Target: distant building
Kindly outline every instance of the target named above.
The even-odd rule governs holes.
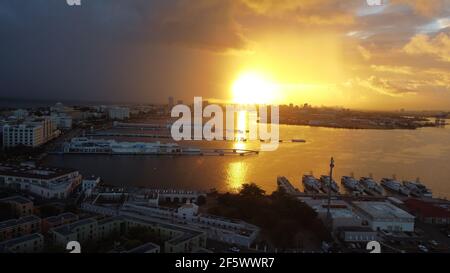
[[[410,198],[404,202],[410,211],[412,213],[418,217],[422,221],[429,224],[439,224],[441,225],[450,224],[450,202],[446,201],[440,202],[432,202],[418,199],[414,199]]]
[[[168,103],[169,111],[173,108],[174,104],[174,97],[170,96],[168,99]]]
[[[42,126],[43,130],[43,137],[44,143],[49,141],[53,139],[58,136],[59,136],[59,132],[57,129],[57,125],[54,119],[53,120],[51,116],[45,116],[36,118],[33,119],[25,122],[27,123],[25,124],[38,125]]]
[[[26,110],[22,109],[18,109],[16,110],[12,112],[14,113],[12,113],[14,117],[20,120],[22,119],[22,120],[28,117],[29,116],[29,112]]]
[[[37,147],[49,141],[58,136],[60,132],[57,130],[57,126],[54,120],[50,117],[46,117],[32,118],[25,120],[22,124],[8,125],[3,126],[3,146],[8,148],[9,147],[24,146],[33,147]]]
[[[46,167],[42,166],[34,167],[32,166],[0,164],[0,184],[11,187],[34,194],[42,198],[50,199],[54,198],[59,199],[66,199],[72,191],[81,183],[81,175],[77,170],[69,169]]]
[[[129,119],[130,117],[130,112],[129,108],[123,107],[110,107],[108,110],[108,115],[109,119],[116,120],[122,120]]]
[[[51,117],[55,123],[57,128],[60,129],[64,130],[68,130],[72,128],[72,125],[73,121],[71,116],[64,113],[53,113]]]
[[[33,212],[34,206],[32,201],[24,197],[20,196],[11,196],[13,197],[9,197],[1,199],[0,198],[0,203],[6,203],[10,204],[15,212],[15,214],[19,217],[25,216],[33,214]]]
[[[387,202],[358,201],[359,202],[352,202],[355,208],[355,212],[361,216],[367,225],[375,231],[382,230],[393,231],[414,232],[414,225],[415,217],[403,210]]]
[[[43,251],[44,245],[44,238],[42,234],[38,233],[34,233],[20,237],[11,239],[0,243],[0,253],[39,253]]]
[[[43,127],[39,125],[31,125],[22,124],[18,125],[7,125],[3,126],[3,147],[7,148],[19,146],[26,146],[35,148],[45,143]]]

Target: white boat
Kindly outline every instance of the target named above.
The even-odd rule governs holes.
[[[364,189],[361,185],[354,177],[346,176],[342,176],[341,181],[342,184],[348,189],[354,192],[364,193]]]
[[[303,186],[304,184],[305,191],[309,191],[317,193],[321,192],[320,191],[320,183],[318,179],[317,179],[312,175],[303,175],[302,180]]]
[[[381,181],[381,185],[385,187],[387,189],[393,192],[408,196],[410,195],[410,190],[402,185],[400,182],[394,179],[390,178],[383,178]]]
[[[384,192],[382,187],[375,182],[375,180],[369,177],[361,177],[360,180],[360,184],[364,187],[364,191],[369,194],[374,195],[379,194],[377,195],[382,195],[383,193]]]
[[[326,193],[328,193],[328,192],[331,187],[332,192],[337,193],[339,193],[339,187],[335,181],[333,180],[332,180],[330,185],[330,177],[327,175],[322,175],[320,178],[320,182],[321,190]]]
[[[403,186],[410,190],[411,194],[417,197],[432,197],[432,192],[424,185],[418,181],[414,182],[410,181],[403,181]]]
[[[278,178],[277,176],[277,185],[279,189],[283,189],[287,194],[294,194],[298,193],[298,190],[294,188],[294,187],[287,178],[283,176],[279,176]]]

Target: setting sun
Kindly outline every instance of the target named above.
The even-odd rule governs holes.
[[[263,75],[258,73],[252,72],[247,72],[240,75],[233,83],[232,88],[233,102],[241,104],[267,104],[274,103],[277,97],[278,90],[278,86],[274,83],[269,80]]]

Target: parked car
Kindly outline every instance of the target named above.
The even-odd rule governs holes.
[[[423,245],[418,245],[418,247],[421,252],[428,253],[429,252],[427,248]]]

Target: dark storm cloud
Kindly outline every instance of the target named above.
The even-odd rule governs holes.
[[[144,46],[150,48],[160,45],[171,45],[177,47],[199,48],[221,53],[229,49],[241,49],[245,47],[245,41],[232,17],[233,0],[201,0],[197,1],[177,0],[152,1],[148,0],[82,0],[82,7],[69,7],[64,0],[5,0],[0,3],[0,60],[0,96],[5,97],[16,96],[27,97],[85,99],[83,98],[104,99],[123,99],[125,92],[143,93],[144,86],[140,84],[146,76],[142,74],[142,60],[151,58],[152,64],[144,68],[150,75],[167,62],[180,62],[174,59],[177,54],[164,57],[155,53],[141,50]],[[160,77],[159,82],[155,80],[154,85],[161,87],[164,80]],[[125,88],[142,90],[122,90]],[[131,93],[125,95],[130,98]]]

